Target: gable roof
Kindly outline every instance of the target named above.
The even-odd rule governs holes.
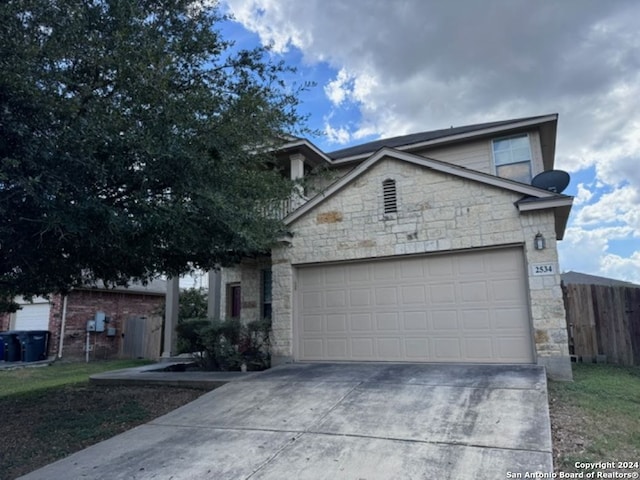
[[[541,126],[541,144],[545,161],[545,169],[551,169],[555,152],[555,140],[558,114],[545,115],[477,124],[416,133],[407,135],[378,140],[355,146],[327,153],[334,163],[342,163],[357,160],[369,156],[381,148],[388,147],[403,151],[413,150],[433,145],[465,140],[475,137],[500,134],[506,135],[516,130],[536,126]]]
[[[640,285],[629,282],[598,276],[581,273],[579,272],[570,271],[561,274],[561,279],[564,284],[602,285],[603,286],[619,286],[633,288],[640,288]]]
[[[433,159],[390,148],[384,147],[343,177],[335,182],[325,190],[313,197],[307,202],[284,218],[285,225],[289,225],[339,191],[385,158],[390,158],[418,165],[432,170],[462,178],[473,180],[484,184],[518,193],[536,199],[545,200],[538,202],[525,202],[526,207],[521,209],[520,202],[516,202],[516,207],[521,211],[559,207],[571,208],[573,197],[555,193],[525,184]]]
[[[326,153],[307,139],[294,137],[289,137],[285,143],[276,150],[280,153],[287,154],[298,152],[302,153],[307,161],[313,164],[320,164],[337,165],[364,160],[379,150],[386,147],[401,151],[411,151],[422,148],[488,136],[506,135],[533,128],[538,128],[540,133],[540,141],[544,166],[546,171],[552,169],[554,163],[558,114],[544,115],[441,129],[382,139]]]

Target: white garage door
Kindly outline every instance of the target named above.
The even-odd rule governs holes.
[[[14,330],[49,330],[49,323],[50,303],[45,303],[23,304],[22,309],[17,311],[15,315],[15,319]]]
[[[517,248],[461,253],[299,268],[297,272],[296,358],[305,361],[395,361],[420,362],[533,363],[533,353],[527,301],[522,250]]]

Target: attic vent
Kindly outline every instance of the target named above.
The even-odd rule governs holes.
[[[384,212],[386,214],[393,213],[397,213],[397,203],[396,184],[395,180],[387,179],[382,182],[383,190]]]

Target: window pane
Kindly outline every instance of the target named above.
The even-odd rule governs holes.
[[[497,165],[501,165],[505,164],[512,163],[512,161],[511,152],[507,150],[508,151],[495,152],[494,156],[495,164]]]
[[[493,141],[493,145],[494,151],[508,150],[510,147],[510,139],[504,139],[500,140],[495,140]]]
[[[499,177],[505,178],[517,181],[522,183],[529,184],[531,183],[531,177],[530,162],[523,162],[514,164],[504,165],[496,167],[496,172]]]
[[[512,159],[514,163],[517,162],[528,161],[532,158],[530,158],[530,154],[528,146],[527,147],[514,149],[512,151]]]
[[[527,134],[522,136],[514,137],[509,139],[511,148],[514,149],[519,148],[517,149],[523,148],[528,150],[529,148],[529,142]]]

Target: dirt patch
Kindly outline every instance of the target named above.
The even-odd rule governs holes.
[[[105,386],[83,384],[47,389],[28,394],[14,395],[0,399],[0,439],[0,479],[13,479],[80,450],[165,414],[197,398],[208,391],[200,389],[153,386]]]

